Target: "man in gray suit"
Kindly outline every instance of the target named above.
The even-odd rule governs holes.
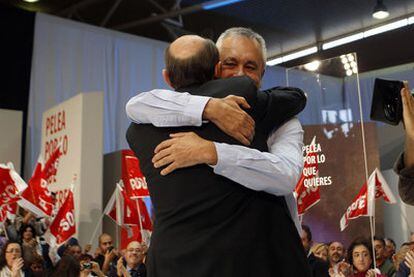
[[[411,94],[407,83],[404,88],[401,90],[401,94],[403,103],[403,116],[406,134],[405,145],[405,149],[396,162],[394,168],[395,172],[399,175],[399,193],[402,200],[407,204],[414,205],[414,98]]]

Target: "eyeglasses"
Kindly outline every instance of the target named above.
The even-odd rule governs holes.
[[[142,253],[140,254],[144,253],[144,250],[137,248],[130,248],[132,249],[127,249],[127,251],[133,253],[131,252]]]
[[[19,249],[11,249],[4,252],[9,253],[16,253],[20,254],[21,252],[21,250]]]

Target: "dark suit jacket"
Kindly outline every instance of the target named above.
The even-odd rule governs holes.
[[[308,261],[312,271],[312,276],[315,277],[329,277],[329,264],[321,259],[313,255],[315,254],[311,253],[308,257]]]
[[[311,276],[298,233],[287,209],[284,198],[248,189],[221,176],[214,174],[213,169],[206,165],[200,165],[175,171],[167,176],[160,176],[160,169],[155,169],[151,161],[155,147],[162,141],[169,138],[170,132],[193,131],[205,139],[234,144],[240,144],[222,132],[211,122],[200,127],[160,128],[144,124],[139,125],[132,123],[127,132],[127,139],[130,146],[140,160],[141,168],[146,178],[154,208],[155,217],[154,228],[146,262],[148,276],[208,277],[213,276]],[[260,98],[252,81],[246,77],[212,81],[203,85],[182,89],[193,94],[220,97],[234,94],[246,97],[252,108],[248,111],[256,121],[256,134],[251,146],[262,151],[267,151],[266,139],[275,124],[280,124],[285,121],[277,117],[277,103],[268,106],[274,100],[270,92],[263,93]],[[277,122],[271,124],[272,119]]]

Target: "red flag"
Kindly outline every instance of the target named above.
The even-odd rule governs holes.
[[[375,198],[377,199],[383,197],[384,201],[388,203],[392,204],[396,203],[396,199],[391,190],[388,184],[383,176],[380,171],[376,168],[374,171],[376,175],[375,182],[375,188],[376,186],[375,193]]]
[[[295,194],[297,201],[298,215],[302,215],[313,206],[319,202],[320,200],[320,187],[318,186],[311,186],[305,187],[304,182],[305,178],[303,174],[302,175],[295,190]]]
[[[48,188],[47,177],[53,176],[50,173],[50,169],[54,163],[57,158],[55,152],[51,156],[46,164],[48,166],[43,167],[43,161],[39,156],[38,162],[31,178],[29,181],[29,185],[27,189],[22,193],[22,198],[19,202],[19,205],[35,214],[36,215],[41,217],[46,215],[50,216],[52,215],[54,202],[52,198],[51,193]]]
[[[117,223],[117,213],[116,204],[117,198],[116,196],[117,192],[117,188],[115,188],[115,189],[104,210],[104,213]]]
[[[43,166],[43,160],[39,156],[38,162],[36,166],[33,174],[29,182],[29,187],[25,191],[22,196],[23,199],[18,204],[32,212],[38,216],[52,215],[54,202],[50,192],[48,188],[48,183],[52,182],[57,172],[58,160],[62,153],[61,152],[59,147],[57,147]]]
[[[59,210],[56,216],[50,226],[50,230],[51,234],[55,237],[58,245],[63,243],[71,237],[76,233],[76,227],[74,213],[74,202],[73,195],[72,191],[70,191],[65,201]]]
[[[60,150],[60,145],[58,145],[49,158],[42,169],[42,178],[46,180],[48,184],[56,182],[55,178],[57,173],[57,169],[59,162],[59,157],[63,154]]]
[[[123,209],[122,215],[123,219],[122,223],[124,224],[131,225],[135,225],[139,224],[139,221],[137,207],[134,200],[132,200],[129,196],[128,198],[127,192],[123,184],[122,179],[118,187],[121,194],[120,200],[121,198],[121,203],[122,203],[120,207]]]
[[[349,220],[362,216],[374,216],[375,208],[375,199],[383,197],[384,201],[391,203],[396,203],[396,200],[393,194],[383,176],[380,171],[376,168],[369,177],[368,181],[364,184],[359,193],[354,199],[351,205],[348,207],[346,212],[341,219],[340,223],[341,231],[342,231],[349,225]]]
[[[13,165],[10,163],[6,164],[8,165],[0,164],[0,206],[5,205],[16,203],[20,198],[21,193],[27,188],[27,184],[23,180],[15,171]]]
[[[126,249],[128,244],[133,241],[137,241],[140,242],[142,241],[142,237],[139,226],[135,225],[130,225],[132,226],[125,226],[122,228],[121,229],[121,249]]]
[[[150,217],[145,203],[143,200],[144,199],[139,199],[135,200],[138,201],[140,218],[141,222],[139,226],[142,227],[143,230],[147,230],[152,231],[152,222]]]
[[[365,182],[359,192],[353,200],[351,205],[347,209],[345,213],[342,217],[340,221],[340,227],[342,232],[348,225],[350,220],[357,218],[361,216],[373,216],[374,209],[375,193],[375,181],[376,175],[374,171],[369,178],[367,182]]]
[[[317,159],[318,157],[317,153],[313,152],[308,152],[304,159],[304,167],[300,178],[296,186],[295,191],[295,196],[297,200],[298,216],[302,215],[313,206],[320,201],[320,187],[312,183],[313,179],[318,176],[318,163]],[[313,137],[311,144],[311,150],[315,143],[316,137]]]
[[[134,155],[133,151],[129,150],[122,150],[122,179],[124,183],[127,194],[130,198],[137,198],[145,196],[149,196],[149,192],[147,186],[146,180],[142,173],[140,169],[139,162],[138,158]]]
[[[16,215],[17,207],[17,203],[13,203],[9,205],[4,205],[0,207],[0,222],[4,222],[7,219],[11,219]]]

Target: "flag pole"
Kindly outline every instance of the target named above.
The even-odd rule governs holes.
[[[373,255],[372,260],[373,260],[374,268],[378,267],[376,265],[375,253],[374,238],[374,216],[370,216],[369,218],[370,220],[370,224],[371,238],[372,250]]]
[[[95,237],[99,228],[100,224],[102,221],[105,214],[103,213],[102,213],[99,220],[98,220],[95,228],[91,238],[90,239],[89,244],[92,244],[93,240]]]
[[[98,230],[99,226],[102,221],[105,214],[106,214],[107,210],[108,202],[107,205],[101,215],[99,220],[98,220],[93,233],[91,239],[90,238],[89,244],[92,244],[93,240],[95,237]],[[111,197],[112,198],[115,193],[117,193],[117,187],[115,187],[114,191]],[[111,199],[108,201],[110,202]]]
[[[9,235],[8,237],[7,226],[6,228],[4,221],[2,224],[2,227],[6,238],[9,242]]]
[[[136,202],[138,214],[139,223],[141,236],[142,242],[144,239],[143,230],[141,218],[141,214],[139,205],[138,200],[139,202],[139,198],[136,198]]]

